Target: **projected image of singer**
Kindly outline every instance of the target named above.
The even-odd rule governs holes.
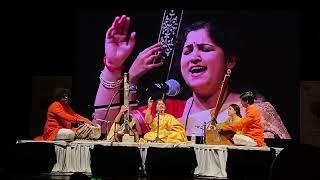
[[[228,68],[232,70],[236,67],[239,53],[236,46],[238,41],[232,34],[234,29],[224,25],[224,23],[218,19],[214,20],[216,21],[199,19],[192,23],[188,23],[183,29],[177,49],[176,53],[180,54],[180,59],[176,59],[181,74],[186,84],[190,87],[192,94],[187,100],[171,99],[166,99],[166,112],[172,115],[180,121],[185,127],[187,135],[203,136],[204,132],[199,127],[211,120],[211,115],[210,113],[215,106],[219,94],[221,83]],[[118,90],[122,81],[122,74],[127,60],[132,53],[136,42],[136,32],[128,32],[129,26],[131,19],[125,15],[121,17],[117,16],[106,33],[104,68],[100,75],[100,84],[96,95],[95,106],[99,106],[109,104],[113,96]],[[138,86],[142,77],[147,73],[163,65],[162,61],[154,63],[154,59],[160,58],[161,47],[160,43],[156,43],[140,52],[130,67],[129,71],[130,77],[130,86]],[[262,120],[265,131],[271,131],[281,138],[286,139],[291,138],[279,115],[271,104],[263,98],[259,98],[259,94],[255,94],[255,103],[262,112]],[[241,107],[240,94],[227,86],[221,109],[217,117],[217,123],[223,123],[228,117],[227,110],[230,104],[236,104]],[[147,111],[147,106],[138,107],[136,106],[129,112],[136,120],[137,129],[139,134],[144,134],[150,131],[150,128],[144,117]],[[107,116],[107,120],[113,120],[119,110],[115,108],[110,110]],[[96,109],[95,112],[97,118],[103,119],[106,114],[104,110]],[[136,100],[139,96],[136,94],[130,93],[130,100]],[[119,103],[121,99],[117,95],[113,103]],[[272,137],[272,134],[264,133],[265,137]],[[246,109],[241,108],[242,115]]]
[[[154,107],[153,105],[153,101],[150,96],[148,100],[148,107],[145,116],[146,121],[147,121],[151,128],[150,132],[149,132],[145,134],[143,139],[147,141],[156,142],[154,141],[158,142],[173,143],[186,142],[187,140],[184,128],[182,124],[173,116],[167,113],[166,112],[166,106],[165,102],[161,99],[156,100],[155,105]],[[152,115],[152,109],[156,111],[156,116]],[[156,140],[159,138],[159,141]]]

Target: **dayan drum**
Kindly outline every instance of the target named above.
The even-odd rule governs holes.
[[[81,139],[96,140],[100,138],[101,134],[101,129],[100,125],[96,124],[83,124],[79,126],[76,132],[76,139]]]

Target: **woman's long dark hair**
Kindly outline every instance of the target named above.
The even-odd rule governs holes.
[[[242,116],[240,112],[240,107],[236,104],[231,104],[230,107],[232,107],[235,111],[238,117],[239,116],[241,119],[242,117]]]

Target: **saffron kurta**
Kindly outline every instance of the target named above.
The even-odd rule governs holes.
[[[258,108],[258,107],[253,104],[247,107],[245,111],[245,116],[238,122],[234,122],[221,128],[224,130],[231,130],[235,132],[238,131],[242,131],[243,135],[247,136],[251,138],[256,142],[258,146],[266,146],[266,145],[264,141],[264,129],[262,123],[262,118],[261,113]]]
[[[56,101],[50,105],[48,109],[46,123],[44,128],[43,135],[35,138],[35,140],[46,140],[50,141],[56,139],[56,135],[59,130],[59,129],[64,128],[70,129],[74,131],[75,133],[76,129],[77,128],[72,128],[71,124],[76,122],[78,118],[79,119],[87,119],[82,116],[74,112],[72,108],[68,105],[62,105],[60,102]]]

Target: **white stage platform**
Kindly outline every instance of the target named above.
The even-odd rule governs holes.
[[[52,173],[67,173],[76,172],[91,173],[90,160],[90,151],[95,145],[112,146],[122,146],[139,147],[140,153],[142,159],[143,167],[146,159],[147,152],[149,147],[172,148],[184,148],[193,147],[194,149],[198,165],[193,175],[202,177],[227,178],[226,166],[227,162],[228,153],[228,149],[250,150],[261,151],[269,151],[272,149],[269,147],[255,147],[237,146],[215,145],[193,144],[180,144],[158,143],[124,143],[112,142],[101,140],[97,141],[85,140],[77,140],[72,142],[60,141],[40,141],[24,140],[20,140],[16,143],[29,143],[40,142],[53,143],[55,146],[55,150],[57,159],[57,163],[53,167]],[[281,148],[273,148],[276,152],[276,156],[283,149]]]

